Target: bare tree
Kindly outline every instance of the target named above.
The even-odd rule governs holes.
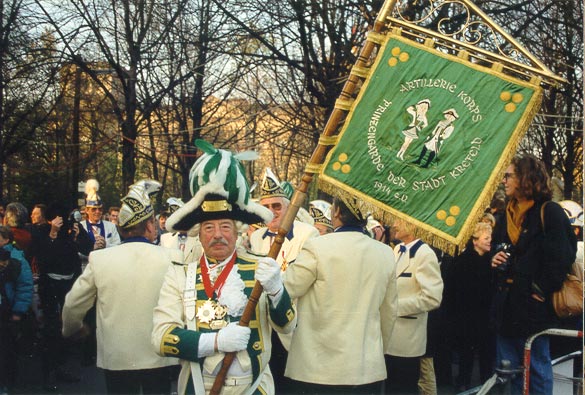
[[[5,181],[5,170],[9,171],[13,181],[22,171],[26,172],[26,166],[21,166],[32,157],[36,157],[35,150],[28,151],[33,144],[35,133],[43,124],[52,103],[51,96],[55,75],[55,69],[52,65],[54,45],[49,36],[37,29],[31,3],[23,0],[0,1],[0,159],[0,195],[1,199],[7,188]],[[16,182],[7,183],[14,188],[18,187]]]
[[[554,72],[567,81],[546,89],[541,111],[532,125],[522,145],[521,150],[539,155],[551,173],[556,170],[561,174],[564,181],[564,198],[578,200],[582,200],[583,156],[582,148],[583,139],[583,2],[575,0],[562,0],[553,2],[540,0],[529,2],[512,2],[504,7],[505,12],[498,12],[497,16],[503,25],[512,28],[512,34],[518,37],[531,52],[535,54]]]
[[[271,166],[281,178],[297,182],[303,167],[312,152],[320,134],[356,58],[357,51],[382,2],[356,2],[340,0],[319,2],[301,0],[244,2],[239,0],[216,1],[217,5],[230,20],[225,29],[231,29],[237,40],[225,50],[237,64],[238,68],[247,72],[235,94],[255,103],[254,107],[263,120],[271,119],[270,132],[257,134],[253,137],[257,143],[266,147],[262,152],[265,165]],[[262,169],[256,169],[256,175]]]
[[[126,190],[129,185],[133,183],[136,171],[136,142],[144,114],[150,114],[152,109],[159,106],[167,92],[177,81],[167,79],[167,85],[156,91],[149,92],[149,101],[144,100],[144,85],[139,84],[139,78],[149,71],[156,72],[160,59],[157,55],[169,35],[169,31],[185,7],[187,0],[179,0],[160,3],[153,0],[132,1],[128,0],[111,1],[99,0],[72,0],[65,3],[53,4],[49,2],[37,0],[38,6],[43,10],[46,20],[58,34],[60,44],[69,61],[78,67],[101,88],[104,95],[108,98],[122,134],[122,190]],[[104,70],[104,61],[108,71],[116,79],[109,84],[99,77]]]

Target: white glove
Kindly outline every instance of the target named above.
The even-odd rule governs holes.
[[[258,265],[255,274],[255,278],[262,286],[265,292],[269,295],[275,295],[280,292],[283,287],[280,265],[273,259],[269,257],[263,257],[258,260]]]
[[[239,326],[237,322],[232,322],[217,332],[217,347],[218,351],[227,353],[230,352],[235,352],[245,350],[249,341],[251,331],[249,327]]]

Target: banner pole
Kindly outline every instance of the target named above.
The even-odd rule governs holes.
[[[333,110],[326,124],[321,137],[305,169],[300,183],[295,190],[288,208],[282,221],[277,234],[268,254],[271,258],[276,259],[286,236],[290,230],[299,209],[305,200],[308,188],[313,179],[313,174],[318,173],[330,146],[335,144],[326,138],[335,133],[349,110],[347,103],[351,103],[351,99],[361,79],[366,77],[358,75],[357,70],[369,68],[369,61],[372,51],[380,45],[372,37],[368,36],[360,51],[358,58],[345,84]],[[242,316],[239,322],[240,326],[248,326],[253,313],[263,290],[261,284],[256,281]],[[236,353],[227,353],[210,391],[210,395],[219,395],[231,364],[235,357]],[[395,5],[396,0],[385,0],[377,17],[374,25],[369,33],[380,33],[385,26],[386,19]]]

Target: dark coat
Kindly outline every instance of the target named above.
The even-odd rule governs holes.
[[[455,258],[450,275],[450,280],[446,282],[446,301],[449,306],[445,306],[453,324],[453,329],[457,337],[481,336],[488,328],[493,290],[492,274],[489,252],[481,256],[474,250],[471,242],[462,253]]]
[[[80,231],[76,239],[72,233],[69,233],[68,229],[64,226],[59,232],[56,239],[49,238],[50,228],[44,229],[39,233],[38,245],[36,251],[36,256],[41,275],[45,275],[51,273],[66,275],[74,274],[75,278],[81,274],[81,260],[79,253],[87,255],[92,251],[92,243],[86,231],[79,225]]]
[[[546,204],[544,211],[544,232],[541,222],[541,207],[544,202],[537,202],[526,214],[519,240],[513,247],[510,259],[511,265],[507,271],[499,273],[498,285],[494,301],[494,321],[496,330],[503,336],[528,336],[559,324],[551,304],[551,294],[560,288],[575,259],[576,249],[576,237],[571,228],[568,218],[561,207],[552,201]],[[510,243],[506,228],[506,217],[496,227],[493,239],[495,244],[503,242]],[[541,303],[530,296],[534,293],[544,297],[545,301]]]

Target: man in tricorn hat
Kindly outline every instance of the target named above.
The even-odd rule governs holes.
[[[158,394],[171,393],[171,377],[170,366],[178,363],[177,359],[163,358],[152,352],[150,341],[153,326],[152,312],[157,302],[160,289],[165,273],[172,261],[178,261],[182,258],[180,252],[154,245],[157,231],[151,198],[160,188],[160,183],[152,180],[142,180],[131,186],[128,194],[123,198],[119,218],[119,226],[124,238],[122,245],[90,252],[88,265],[66,296],[63,312],[63,335],[67,337],[75,335],[84,336],[88,330],[82,319],[95,301],[97,306],[97,367],[104,369],[107,393],[113,394],[137,394],[141,393]]]
[[[178,384],[178,394],[191,393],[201,394],[209,393],[226,353],[233,352],[238,353],[229,369],[223,386],[225,394],[257,393],[275,394],[274,385],[268,364],[271,352],[270,330],[290,332],[296,324],[296,314],[280,275],[280,266],[273,258],[259,258],[236,246],[240,221],[247,224],[270,221],[272,216],[269,210],[249,200],[249,187],[238,159],[252,159],[220,150],[201,140],[195,143],[204,153],[194,165],[189,176],[193,198],[168,218],[167,225],[172,231],[187,230],[198,224],[203,254],[195,261],[187,264],[175,263],[169,269],[160,292],[159,304],[154,311],[154,326],[152,341],[156,351],[161,355],[180,358],[182,366]],[[261,284],[264,291],[251,318],[249,328],[238,325],[255,280]]]

